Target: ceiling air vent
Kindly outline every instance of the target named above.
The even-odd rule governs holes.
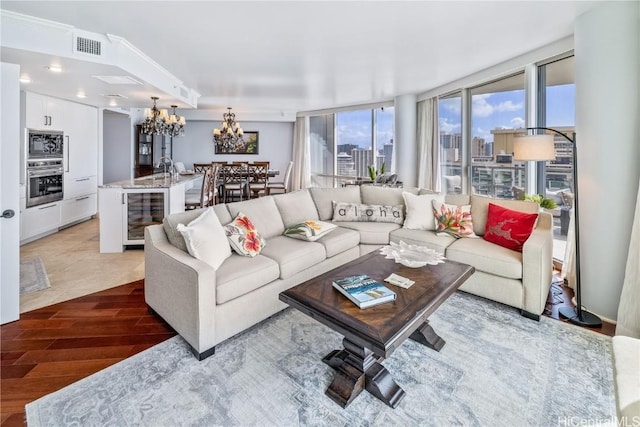
[[[89,39],[84,37],[80,37],[76,37],[75,50],[77,52],[94,55],[101,56],[101,42],[96,40]]]

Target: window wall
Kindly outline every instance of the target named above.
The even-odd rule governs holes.
[[[383,107],[345,111],[310,117],[311,161],[312,186],[339,186],[368,179],[368,169],[371,164],[380,172],[383,166],[388,172],[392,166],[394,126],[394,109],[392,105]]]
[[[440,139],[440,157],[443,191],[449,193],[458,194],[462,192],[463,160],[465,151],[462,141],[462,95],[460,91],[440,98],[438,102],[439,131]]]
[[[472,193],[501,198],[515,198],[525,190],[525,171],[523,163],[513,161],[513,139],[525,125],[525,105],[524,72],[480,86],[470,89],[471,105],[470,160]]]

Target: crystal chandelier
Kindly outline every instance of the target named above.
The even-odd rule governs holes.
[[[241,145],[245,143],[243,139],[243,131],[240,126],[239,123],[235,122],[235,114],[231,112],[231,107],[227,107],[229,111],[223,114],[222,130],[215,128],[213,131],[213,141],[219,148],[221,152],[232,152],[237,150]]]
[[[170,136],[180,136],[184,135],[184,129],[186,121],[184,116],[180,116],[176,114],[176,110],[177,106],[173,104],[171,107],[173,111],[171,115],[165,120],[165,124],[167,129],[167,134]]]
[[[150,109],[146,108],[144,112],[145,119],[142,125],[142,133],[150,135],[167,135],[167,128],[165,122],[168,117],[166,109],[158,109],[155,102],[160,98],[156,97],[150,97],[153,101],[153,107]]]

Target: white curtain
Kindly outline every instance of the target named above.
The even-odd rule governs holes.
[[[575,203],[570,210],[570,220],[568,228],[565,251],[561,273],[561,278],[567,280],[569,287],[575,291],[576,276],[575,267]]]
[[[293,158],[293,166],[291,174],[291,189],[293,191],[309,187],[311,182],[310,163],[310,149],[309,126],[309,116],[298,117],[294,125]]]
[[[624,335],[637,338],[640,338],[640,185],[639,185],[634,218],[631,233],[630,245],[628,255],[623,286],[620,299],[617,317],[616,335]]]
[[[438,98],[434,97],[418,103],[417,120],[418,162],[418,186],[436,192],[441,192],[440,169],[440,153],[439,134],[438,111]]]

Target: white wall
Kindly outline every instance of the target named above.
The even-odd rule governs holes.
[[[0,70],[0,212],[7,210],[13,210],[15,215],[11,218],[0,218],[0,325],[15,320],[19,318],[19,245],[20,215],[19,192],[20,154],[21,139],[20,134],[20,87],[19,78],[20,68],[17,64],[0,63]]]
[[[108,183],[128,179],[132,176],[134,164],[131,147],[131,136],[134,131],[132,125],[130,117],[127,115],[107,110],[103,110],[103,145],[102,160],[103,182]]]
[[[580,211],[581,283],[583,305],[590,311],[609,319],[615,319],[623,282],[640,173],[640,2],[607,2],[577,18],[574,37],[575,43],[576,120],[578,157],[578,175]]]
[[[220,121],[193,121],[187,120],[184,136],[173,138],[173,160],[183,162],[187,169],[191,169],[194,163],[205,163],[213,161],[271,161],[271,168],[280,170],[282,175],[291,159],[293,142],[293,123],[287,122],[247,122],[239,121],[244,131],[259,131],[259,153],[255,155],[215,155],[214,145],[212,141],[212,133],[213,129],[220,126]]]

